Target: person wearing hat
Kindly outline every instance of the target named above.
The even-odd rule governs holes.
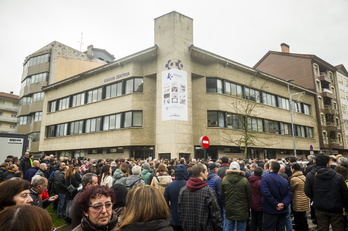
[[[145,184],[150,185],[151,182],[150,181],[151,174],[150,169],[150,164],[148,163],[144,163],[143,165],[143,169],[141,173]]]
[[[224,230],[246,230],[247,224],[249,217],[249,202],[251,199],[251,188],[248,180],[245,176],[245,171],[240,170],[240,166],[238,162],[234,161],[230,164],[229,170],[226,171],[226,175],[223,179],[222,184],[222,198],[224,202],[225,208]]]

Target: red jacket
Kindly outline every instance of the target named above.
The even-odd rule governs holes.
[[[249,203],[250,208],[255,211],[263,211],[263,207],[261,202],[262,196],[260,189],[261,177],[262,176],[251,175],[248,179],[251,187],[252,197],[251,201]]]

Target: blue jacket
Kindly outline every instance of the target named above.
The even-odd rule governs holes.
[[[37,167],[32,167],[28,169],[25,173],[23,177],[23,179],[27,180],[27,181],[31,182],[33,176],[35,175],[39,168]]]
[[[280,214],[288,212],[288,207],[292,199],[292,195],[288,181],[280,175],[274,172],[270,172],[270,173],[263,176],[261,180],[260,188],[262,195],[262,202],[264,210],[265,211],[270,214]],[[276,209],[278,203],[283,203],[285,207],[281,210]]]
[[[209,187],[210,187],[216,192],[217,198],[220,207],[221,209],[223,205],[221,197],[221,191],[222,177],[221,179],[219,175],[218,177],[218,174],[212,171],[209,171],[208,174],[208,180],[205,182],[207,182]]]
[[[181,226],[180,220],[178,212],[178,199],[181,188],[185,186],[187,181],[189,177],[189,174],[185,165],[180,164],[180,165],[175,166],[175,181],[172,182],[167,185],[164,192],[164,196],[167,202],[170,202],[170,209],[171,213],[170,224],[177,226]]]

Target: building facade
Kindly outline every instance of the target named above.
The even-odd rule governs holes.
[[[19,97],[18,95],[14,95],[13,92],[8,93],[2,92],[0,92],[0,133],[15,133],[16,129],[17,121],[17,112],[19,105]]]
[[[342,133],[343,141],[345,149],[347,149],[348,147],[348,73],[344,66],[342,65],[338,65],[337,68],[337,76],[338,92],[337,90],[341,115],[341,119],[342,119],[340,124],[342,127]]]
[[[193,45],[193,20],[176,12],[172,12],[155,19],[155,45],[149,48],[107,64],[49,85],[43,88],[44,98],[39,150],[47,154],[53,153],[59,156],[99,158],[180,158],[204,158],[204,152],[199,143],[200,137],[207,135],[210,139],[210,146],[206,151],[207,156],[213,160],[222,156],[237,157],[245,157],[243,149],[246,149],[247,157],[273,158],[277,157],[284,158],[293,154],[295,138],[298,155],[304,156],[309,154],[309,145],[316,147],[314,151],[319,151],[319,142],[315,106],[315,92],[209,52]],[[293,93],[307,92],[304,96],[293,100],[297,107],[291,124],[288,85]]]
[[[40,155],[42,153],[39,151],[40,133],[43,108],[44,93],[41,88],[67,78],[71,76],[108,63],[114,57],[107,53],[107,54],[101,57],[93,55],[94,46],[90,46],[87,52],[82,52],[55,41],[37,51],[27,57],[24,62],[22,78],[21,82],[20,101],[18,113],[18,120],[17,133],[22,134],[27,134],[30,140],[30,153]],[[98,54],[103,53],[98,50]]]
[[[289,45],[283,43],[281,46],[282,52],[270,51],[253,67],[259,70],[273,75],[288,81],[292,81],[296,84],[316,92],[315,105],[317,117],[321,153],[334,154],[342,153],[343,154],[347,154],[347,147],[344,146],[344,134],[341,115],[341,108],[339,102],[339,89],[337,81],[337,68],[316,56],[314,55],[290,53]]]

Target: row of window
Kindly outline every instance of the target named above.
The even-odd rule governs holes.
[[[24,116],[22,116],[18,117],[18,124],[20,125],[24,125],[31,124],[33,122],[37,122],[42,120],[42,112],[37,112]]]
[[[208,111],[207,118],[208,127],[219,127],[244,130],[246,127],[248,131],[271,133],[285,135],[293,135],[292,131],[291,124],[282,122],[252,117],[246,117],[242,115],[219,111]],[[294,125],[294,135],[300,137],[313,138],[313,128],[299,125]]]
[[[142,111],[129,111],[125,112],[93,118],[76,121],[60,124],[48,126],[46,129],[46,137],[57,137],[71,135],[81,134],[86,133],[90,133],[102,131],[107,131],[117,129],[135,127],[142,127],[143,121],[143,115]]]
[[[30,76],[25,79],[21,84],[21,88],[25,88],[23,87],[33,84],[47,81],[48,75],[48,74],[46,71],[45,73],[41,73]]]
[[[69,96],[49,102],[49,106],[50,112],[53,112],[90,103],[97,102],[102,100],[136,92],[143,92],[143,77],[136,77],[134,78],[126,79],[115,83],[94,89],[84,92]]]
[[[30,58],[26,63],[24,66],[24,68],[25,68],[39,64],[49,62],[50,56],[50,54],[45,54],[43,55],[42,55]]]
[[[22,97],[20,100],[20,104],[21,106],[30,105],[32,103],[42,101],[44,100],[44,92],[37,92],[39,93],[35,93],[31,96]]]
[[[242,85],[237,84],[224,80],[210,77],[206,79],[206,92],[213,92],[217,93],[230,95],[244,99],[251,100],[257,103],[262,103],[267,105],[281,108],[289,110],[290,106],[289,99],[272,94],[268,93],[258,90]],[[293,101],[293,110],[297,112],[306,114],[310,115],[310,105],[300,102]]]

